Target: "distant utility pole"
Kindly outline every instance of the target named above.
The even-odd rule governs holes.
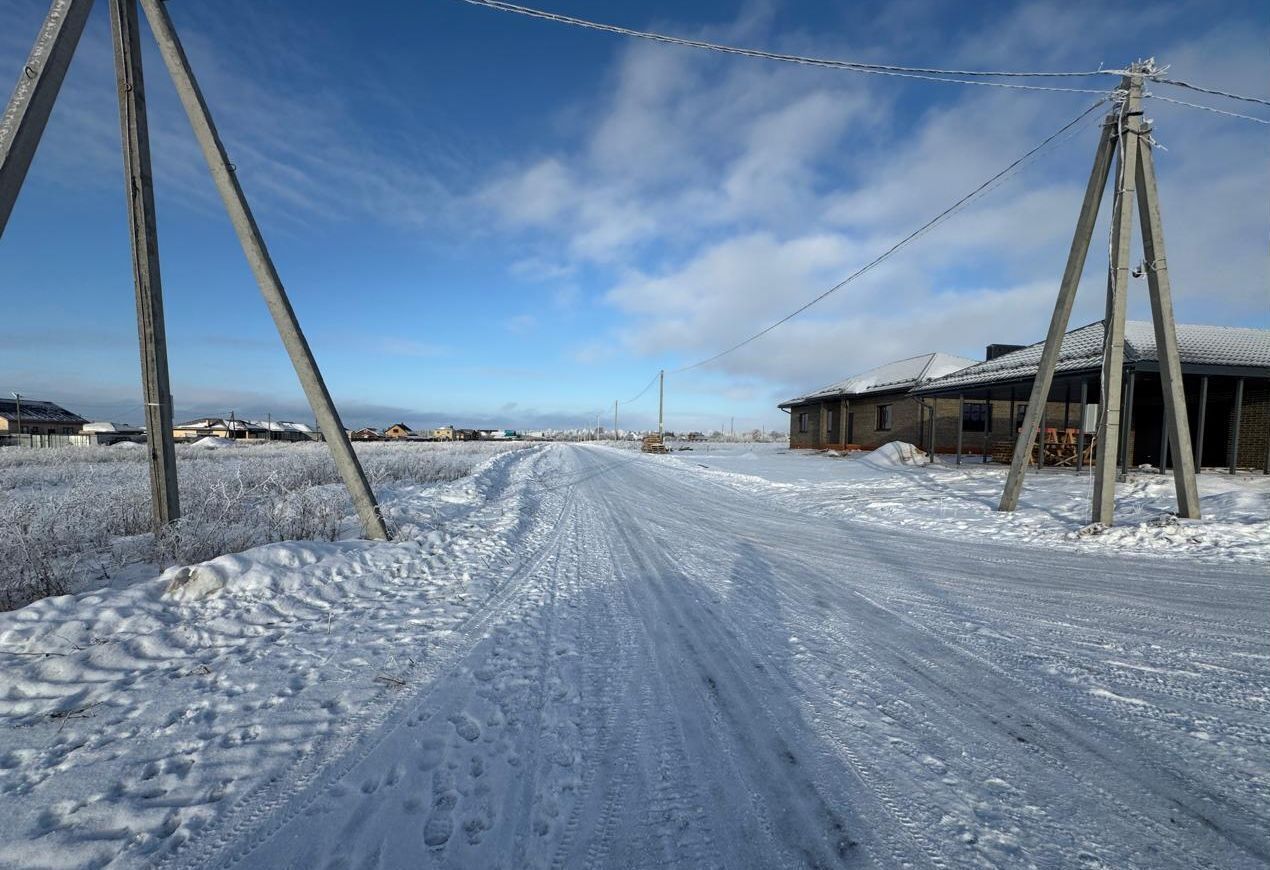
[[[1144,78],[1156,69],[1151,61],[1134,63],[1121,83],[1119,104],[1106,118],[1041,358],[1017,441],[999,510],[1010,511],[1017,509],[1026,466],[1042,420],[1106,182],[1111,173],[1113,156],[1118,156],[1114,186],[1111,248],[1104,324],[1104,340],[1101,376],[1102,392],[1096,437],[1092,521],[1109,525],[1113,522],[1117,447],[1122,441],[1121,405],[1126,307],[1129,287],[1133,204],[1136,198],[1142,226],[1145,261],[1163,394],[1164,424],[1174,459],[1174,479],[1179,515],[1199,519],[1200,511],[1175,326],[1149,129],[1144,125],[1141,104]],[[1126,439],[1123,446],[1127,466],[1129,446]]]
[[[658,429],[659,435],[664,435],[664,370],[659,370],[659,408]]]
[[[22,433],[21,404],[21,394],[14,392],[12,394],[15,400],[16,412],[16,419],[17,433],[19,437],[18,442],[18,446],[21,446],[21,441],[20,437]]]
[[[614,400],[614,410],[613,415],[614,422],[613,426],[614,430],[614,438],[615,440],[620,438],[620,433],[618,427],[618,401]]]

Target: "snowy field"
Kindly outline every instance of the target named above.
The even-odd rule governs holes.
[[[0,449],[0,566],[0,609],[9,609],[43,596],[131,582],[155,574],[158,567],[187,563],[273,541],[300,539],[335,539],[356,533],[357,525],[349,520],[351,505],[324,444],[237,444],[220,439],[206,439],[194,445],[177,446],[178,468],[183,519],[172,532],[156,540],[151,532],[149,480],[144,448],[137,445],[30,450]],[[394,487],[449,481],[465,476],[489,456],[520,446],[513,443],[357,444],[369,479],[378,491],[391,492]]]
[[[1265,489],[1259,481],[1204,480],[1205,508],[1228,505],[1228,513],[1175,539],[1148,530],[1077,538],[1079,482],[1047,475],[1029,478],[1029,509],[1013,520],[988,513],[999,471],[912,468],[730,445],[656,457],[601,446],[542,445],[485,458],[471,475],[445,483],[392,485],[383,500],[399,540],[275,543],[166,571],[128,586],[44,599],[0,618],[0,867],[652,867],[1265,867],[1270,861],[1270,602],[1262,544]],[[1163,510],[1163,495],[1138,478],[1124,490],[1131,511]],[[797,498],[794,483],[814,481],[815,498]]]
[[[959,468],[949,456],[940,455],[936,464],[927,464],[926,454],[894,443],[871,454],[793,450],[778,444],[697,444],[689,451],[675,451],[675,460],[707,469],[721,483],[744,490],[762,489],[764,495],[788,508],[972,540],[987,538],[1078,549],[1097,549],[1270,564],[1270,475],[1209,471],[1198,476],[1202,521],[1177,520],[1173,477],[1152,471],[1135,471],[1117,489],[1116,524],[1108,529],[1088,528],[1092,495],[1092,471],[1048,470],[1027,473],[1019,510],[1010,514],[997,512],[1008,468],[967,456]]]

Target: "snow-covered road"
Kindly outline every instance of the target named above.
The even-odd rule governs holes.
[[[1270,627],[1265,567],[1047,550],[1015,543],[964,542],[799,511],[787,499],[722,483],[682,462],[593,447],[557,446],[496,459],[465,527],[427,556],[386,554],[370,568],[393,580],[339,603],[339,616],[287,609],[285,639],[251,648],[226,644],[205,665],[228,700],[271,681],[260,670],[296,672],[293,648],[350,659],[378,640],[402,666],[379,690],[337,702],[335,722],[319,721],[331,702],[327,660],[293,678],[288,702],[251,711],[271,746],[253,758],[257,776],[239,777],[212,801],[181,801],[225,775],[219,757],[242,746],[199,739],[212,725],[192,715],[187,734],[168,721],[160,739],[191,746],[184,771],[161,765],[145,779],[172,786],[148,794],[133,779],[97,798],[115,804],[115,825],[144,817],[137,802],[161,801],[163,826],[108,839],[84,803],[62,800],[34,813],[18,809],[47,789],[73,793],[74,773],[91,780],[91,765],[64,762],[91,739],[53,757],[67,768],[34,774],[39,757],[18,746],[0,757],[0,810],[12,810],[5,834],[23,838],[15,865],[62,864],[91,854],[120,863],[184,867],[740,867],[925,866],[1252,867],[1270,864]],[[464,556],[464,607],[419,617],[410,574]],[[138,747],[117,744],[103,764],[127,762]],[[217,603],[220,620],[237,593],[231,577]],[[1,621],[0,639],[35,642]],[[133,736],[159,738],[142,715]],[[60,727],[93,731],[89,721],[67,720]],[[362,681],[386,668],[364,661]]]

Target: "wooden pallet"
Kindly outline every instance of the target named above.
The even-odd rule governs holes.
[[[649,453],[664,454],[670,452],[664,443],[663,436],[659,434],[651,434],[646,436],[642,440],[642,452]]]

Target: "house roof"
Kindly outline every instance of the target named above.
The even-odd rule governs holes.
[[[23,421],[31,423],[51,423],[84,424],[87,420],[62,407],[51,402],[25,399],[20,400],[20,414]],[[19,401],[12,399],[0,399],[0,417],[17,422]]]
[[[385,432],[389,429],[398,428],[408,432],[414,431],[407,425],[403,422],[399,422],[388,427],[387,426]]]
[[[1180,361],[1185,366],[1256,368],[1270,369],[1270,330],[1189,324],[1178,324],[1176,328]],[[921,393],[939,392],[955,387],[969,387],[1035,378],[1044,346],[1043,341],[927,382],[915,391]],[[1064,335],[1056,368],[1057,374],[1101,369],[1104,328],[1101,320],[1070,331]],[[1125,364],[1158,363],[1153,323],[1146,321],[1127,321],[1125,329]]]
[[[289,421],[275,420],[270,421],[250,421],[255,425],[263,429],[276,432],[296,432],[308,434],[313,434],[314,430],[307,424]]]
[[[935,352],[897,361],[883,365],[835,383],[816,391],[781,403],[780,408],[833,398],[857,396],[880,392],[905,391],[930,380],[974,365],[975,360],[939,352]]]
[[[194,420],[174,425],[174,429],[223,429],[227,431],[265,431],[265,426],[249,421],[240,419],[210,418],[199,418]]]
[[[144,431],[141,427],[108,421],[97,421],[84,424],[82,428],[85,433],[105,433],[134,434]]]

